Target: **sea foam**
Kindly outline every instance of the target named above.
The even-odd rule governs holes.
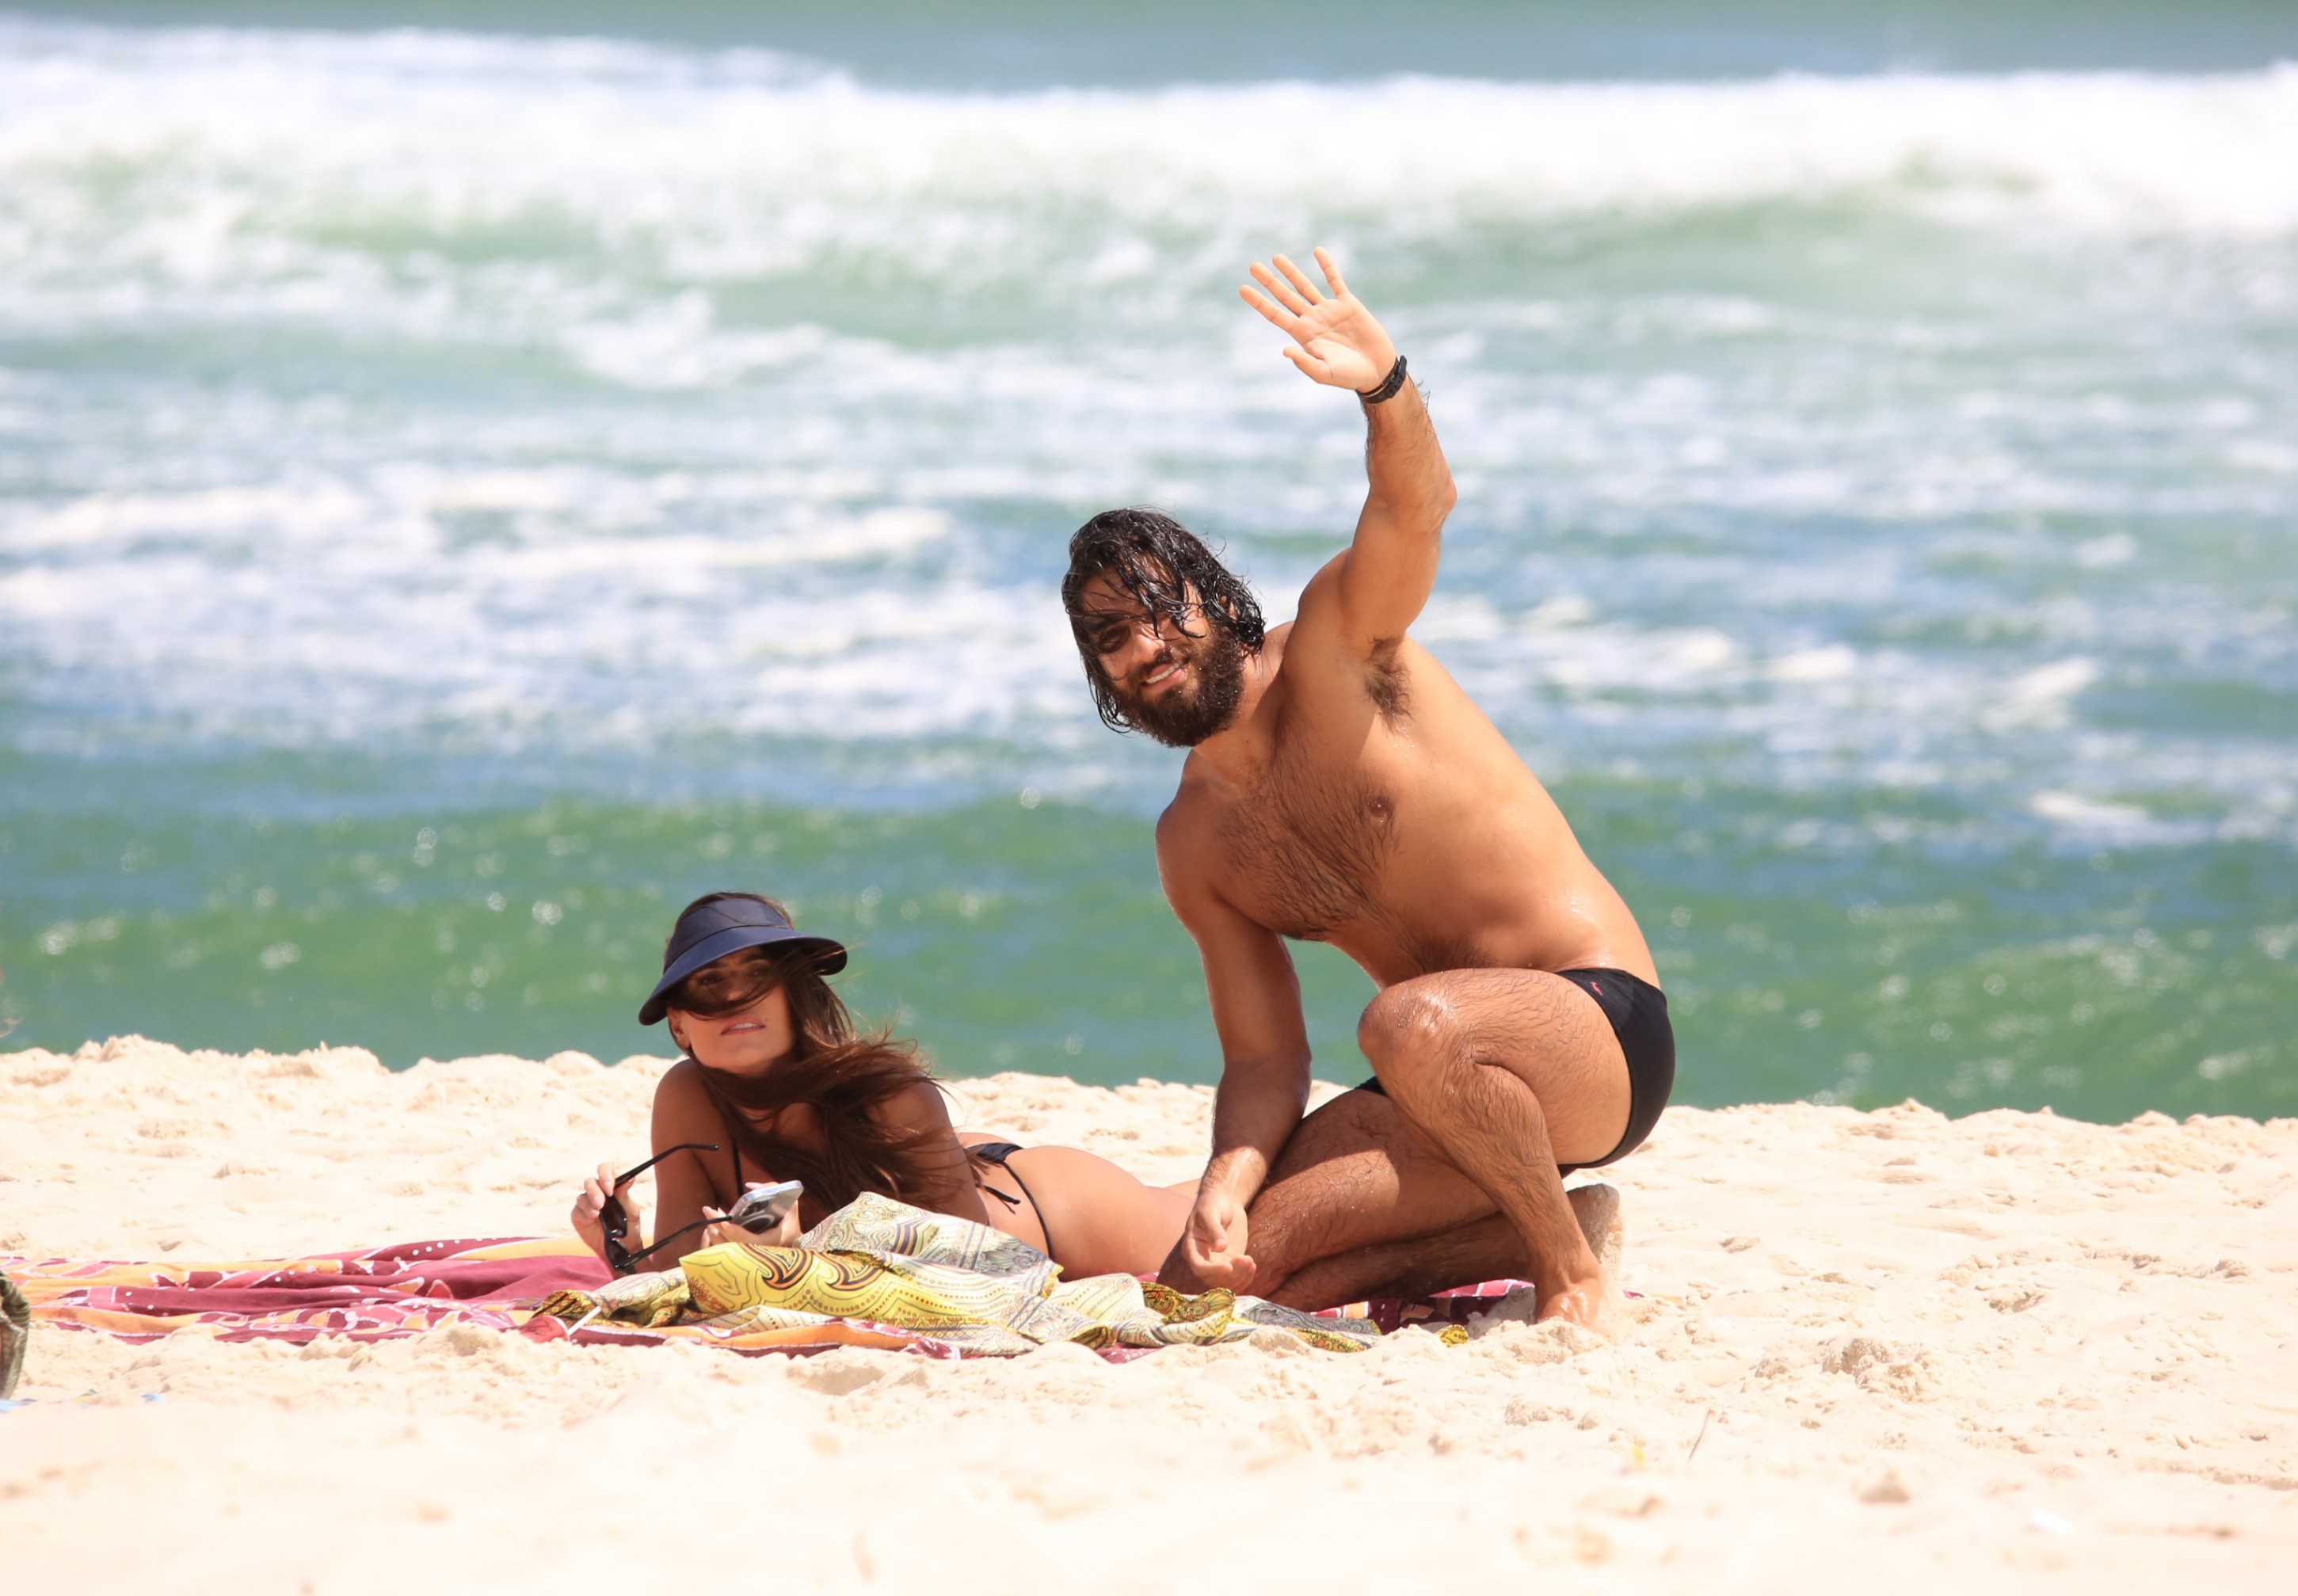
[[[1527,226],[1577,217],[1851,201],[1980,226],[2277,237],[2298,226],[2298,66],[2217,76],[2081,75],[1804,77],[1705,84],[1514,84],[1426,79],[989,95],[894,90],[760,52],[713,56],[599,41],[535,41],[411,32],[373,37],[87,29],[16,21],[0,27],[0,226],[5,300],[94,315],[266,286],[332,314],[392,299],[408,315],[457,274],[431,251],[494,252],[505,290],[540,294],[556,313],[583,293],[570,254],[699,283],[859,268],[947,279],[1075,273],[1075,289],[1231,274],[1240,248],[1307,229],[1430,241],[1463,227]]]
[[[0,442],[27,467],[0,488],[0,650],[17,744],[603,749],[813,744],[906,750],[962,786],[1027,761],[1049,789],[1108,779],[1054,589],[1066,531],[1109,502],[1165,503],[1225,542],[1279,614],[1351,525],[1362,489],[1354,411],[1300,381],[1231,292],[1246,259],[1329,241],[1414,354],[1464,489],[1425,637],[1542,767],[1946,793],[2016,832],[2096,830],[2077,817],[2178,802],[2279,835],[2298,758],[2271,728],[2298,690],[2288,541],[2298,376],[2277,361],[2298,307],[2298,67],[2219,75],[1810,76],[1699,84],[1523,84],[1425,79],[969,95],[889,88],[790,57],[580,40],[76,27],[0,23]],[[1122,767],[1145,794],[1168,776],[1148,754]]]

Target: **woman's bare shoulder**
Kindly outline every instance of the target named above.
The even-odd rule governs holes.
[[[938,1087],[930,1079],[922,1079],[883,1096],[871,1105],[871,1115],[880,1125],[897,1129],[951,1129],[946,1101]]]
[[[678,1132],[671,1139],[693,1139],[686,1133],[697,1126],[708,1127],[716,1125],[718,1116],[700,1074],[701,1066],[690,1057],[674,1065],[658,1081],[653,1101],[653,1114],[658,1145],[666,1130]]]

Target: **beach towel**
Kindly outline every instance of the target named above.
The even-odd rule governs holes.
[[[1441,1292],[1421,1300],[1390,1298],[1370,1300],[1325,1311],[1334,1316],[1367,1319],[1385,1334],[1414,1326],[1434,1330],[1452,1344],[1466,1339],[1466,1327],[1472,1319],[1500,1307],[1501,1300],[1523,1292],[1528,1304],[1537,1289],[1532,1282],[1516,1278],[1498,1278]]]
[[[569,1238],[429,1241],[287,1260],[137,1262],[0,1257],[0,1267],[16,1278],[36,1322],[147,1342],[187,1328],[229,1341],[275,1339],[302,1343],[328,1334],[368,1340],[415,1336],[464,1322],[509,1332],[526,1327],[541,1298],[556,1290],[599,1284],[609,1272],[578,1240]]]
[[[40,1324],[148,1342],[181,1330],[228,1341],[407,1338],[467,1325],[544,1340],[572,1339],[585,1344],[654,1344],[679,1339],[748,1353],[820,1352],[840,1344],[897,1350],[940,1359],[1016,1353],[1056,1339],[1075,1341],[1120,1362],[1167,1345],[1239,1340],[1266,1327],[1330,1351],[1363,1347],[1385,1332],[1418,1324],[1459,1337],[1459,1324],[1522,1282],[1497,1281],[1417,1302],[1377,1301],[1310,1316],[1217,1290],[1194,1298],[1123,1275],[1065,1283],[1049,1259],[995,1230],[872,1197],[833,1214],[791,1249],[744,1246],[690,1254],[685,1269],[617,1279],[574,1237],[427,1241],[288,1260],[137,1262],[0,1257]]]

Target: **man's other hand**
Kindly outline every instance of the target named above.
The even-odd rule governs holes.
[[[1201,1191],[1177,1249],[1161,1278],[1176,1288],[1194,1293],[1221,1286],[1241,1294],[1249,1287],[1258,1269],[1247,1251],[1249,1229],[1245,1204],[1224,1191]]]
[[[1272,257],[1273,266],[1252,262],[1249,271],[1266,294],[1249,285],[1239,289],[1244,301],[1295,342],[1282,352],[1302,372],[1318,383],[1363,393],[1378,387],[1388,376],[1396,359],[1395,346],[1371,312],[1348,290],[1329,253],[1320,247],[1313,253],[1332,293],[1327,299],[1295,264],[1281,253]]]

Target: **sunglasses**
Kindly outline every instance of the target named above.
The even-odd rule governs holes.
[[[697,971],[670,990],[665,998],[667,1005],[708,1019],[720,1019],[746,1009],[774,988],[785,984],[785,973],[771,956],[753,948],[738,951]]]
[[[620,1199],[621,1191],[645,1171],[675,1154],[685,1151],[715,1152],[722,1150],[717,1144],[682,1144],[667,1149],[618,1176],[600,1209],[599,1219],[604,1235],[604,1251],[611,1269],[619,1277],[635,1273],[638,1261],[680,1236],[715,1221],[705,1219],[657,1239],[649,1246],[633,1251],[625,1245],[629,1231],[629,1216]]]

